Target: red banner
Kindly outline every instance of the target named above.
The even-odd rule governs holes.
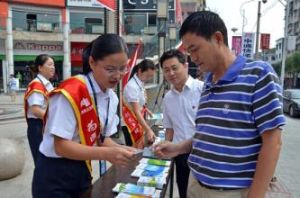
[[[270,34],[263,34],[262,32],[260,39],[261,39],[260,42],[260,48],[263,50],[268,50],[270,47]]]
[[[115,2],[117,1],[113,0],[98,0],[99,3],[103,5],[102,6],[112,11],[115,11],[116,9],[116,3]]]
[[[181,25],[183,23],[183,19],[182,12],[181,4],[180,0],[176,0],[176,12],[175,10],[176,14],[176,22]]]
[[[123,90],[128,81],[131,74],[131,72],[133,68],[136,64],[136,63],[139,53],[141,47],[141,43],[142,43],[140,39],[137,45],[136,49],[133,55],[129,61],[129,62],[127,66],[128,67],[130,72],[129,72],[123,77],[122,82],[122,88]]]
[[[232,36],[232,50],[234,51],[235,55],[237,55],[241,54],[242,48],[242,36]]]

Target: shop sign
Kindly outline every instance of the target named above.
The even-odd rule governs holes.
[[[14,41],[14,53],[18,55],[29,55],[43,53],[47,53],[51,55],[63,55],[63,45],[62,43],[54,42],[38,42]]]
[[[102,4],[97,0],[67,0],[67,4],[68,6],[81,7],[92,7],[103,8]]]
[[[156,10],[157,8],[157,0],[123,0],[123,9],[126,10],[135,10],[133,11],[140,10]],[[173,0],[169,0],[169,10],[174,10],[175,8],[175,1]]]

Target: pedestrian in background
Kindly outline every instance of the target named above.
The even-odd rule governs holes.
[[[191,14],[184,22],[179,33],[182,40],[183,46],[190,55],[193,62],[197,64],[203,72],[207,72],[206,81],[202,92],[196,117],[196,132],[194,138],[178,144],[166,142],[156,147],[156,153],[159,157],[174,156],[185,153],[190,153],[188,162],[192,175],[189,182],[187,197],[192,198],[204,198],[208,197],[219,198],[245,198],[264,198],[271,180],[279,157],[281,145],[281,127],[286,123],[282,110],[282,90],[277,76],[272,67],[267,62],[247,60],[243,55],[235,56],[228,47],[227,29],[223,21],[217,14],[210,11],[199,11]]]
[[[11,98],[11,102],[16,102],[16,94],[19,89],[19,80],[16,78],[15,77],[13,74],[11,74],[8,81],[8,92]]]
[[[163,53],[163,54],[160,58],[160,64],[165,78],[171,85],[171,89],[168,91],[163,99],[163,125],[166,130],[166,140],[176,143],[191,139],[195,132],[195,119],[200,96],[203,86],[203,82],[194,78],[188,74],[188,65],[186,57],[183,53],[178,50],[171,50]],[[187,161],[189,154],[185,153],[175,157],[176,173],[176,180],[180,197],[181,198],[186,198],[186,195],[190,170],[188,166]]]
[[[27,123],[28,128],[27,129],[27,135],[30,148],[33,158],[36,167],[36,163],[38,155],[38,149],[40,144],[42,140],[43,126],[43,121],[46,110],[48,103],[48,93],[54,88],[49,80],[54,76],[55,72],[55,67],[53,58],[46,54],[41,54],[36,57],[34,66],[33,68],[37,75],[29,84],[25,93],[24,97],[24,101],[25,115]]]
[[[133,146],[137,148],[143,148],[145,144],[144,143],[144,135],[148,143],[152,144],[155,139],[155,135],[153,131],[146,121],[146,115],[147,113],[150,117],[152,114],[146,106],[147,102],[147,99],[145,87],[145,82],[152,79],[154,76],[156,69],[154,62],[148,59],[145,59],[134,67],[130,78],[128,82],[125,86],[123,95],[124,95],[123,105],[124,105],[126,109],[123,108],[123,122],[122,130],[124,133],[126,145]],[[131,125],[133,124],[130,122],[136,120],[135,126],[135,130]]]
[[[135,149],[115,143],[110,136],[117,132],[117,128],[119,121],[117,114],[118,98],[113,89],[119,82],[127,71],[127,47],[122,38],[115,34],[104,34],[93,41],[86,47],[83,53],[83,75],[78,75],[70,78],[64,81],[54,90],[50,93],[49,105],[43,139],[39,149],[40,153],[34,173],[32,188],[32,193],[34,198],[39,197],[47,198],[60,197],[78,197],[90,187],[92,178],[91,175],[91,164],[90,160],[106,160],[115,165],[125,166],[134,159],[134,155]]]

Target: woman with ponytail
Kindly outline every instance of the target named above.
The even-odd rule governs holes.
[[[40,154],[34,173],[32,188],[33,197],[78,197],[91,186],[91,164],[90,160],[106,160],[116,165],[125,166],[134,158],[135,149],[117,144],[109,137],[116,132],[119,119],[117,115],[118,98],[112,89],[117,85],[127,71],[127,48],[125,43],[122,38],[115,34],[105,34],[97,38],[86,47],[83,53],[83,75],[78,75],[70,78],[62,82],[50,95],[49,106],[44,133],[43,140],[40,146]]]
[[[39,151],[39,146],[42,140],[43,132],[43,121],[47,106],[48,102],[48,93],[53,90],[53,86],[49,80],[54,76],[55,70],[54,59],[50,56],[46,54],[41,54],[36,57],[33,69],[34,73],[38,75],[30,82],[25,93],[24,98],[24,103],[25,115],[28,127],[27,130],[27,135],[30,148],[35,166],[36,166],[37,159]]]
[[[124,125],[122,128],[125,137],[126,145],[131,146],[138,148],[144,148],[144,135],[149,144],[153,143],[155,139],[155,135],[153,131],[147,123],[145,119],[145,114],[147,113],[152,114],[146,106],[147,100],[145,86],[145,82],[152,79],[156,71],[156,67],[152,60],[145,59],[134,67],[129,80],[124,89],[123,111],[123,115],[126,114],[131,116],[127,117],[123,116]],[[133,125],[132,121],[137,121]]]

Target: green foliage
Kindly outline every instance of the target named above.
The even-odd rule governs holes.
[[[296,51],[296,52],[289,56],[286,60],[286,72],[296,72],[296,73],[300,72],[300,51]]]

